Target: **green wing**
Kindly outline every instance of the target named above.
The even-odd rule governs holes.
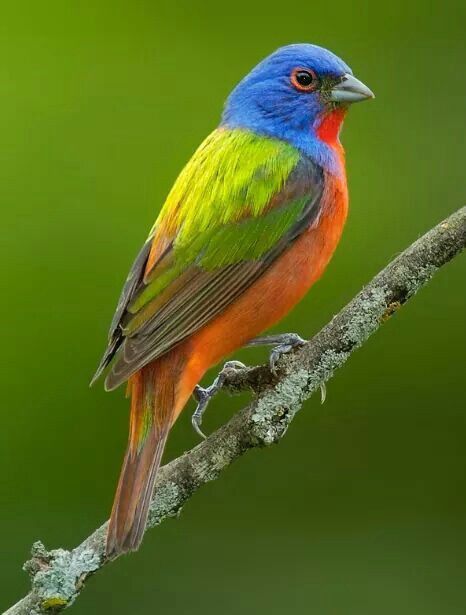
[[[97,372],[96,378],[116,353],[116,359],[106,380],[106,389],[113,389],[146,364],[160,356],[213,319],[255,282],[302,231],[318,215],[323,184],[322,171],[309,160],[302,158],[294,148],[282,142],[239,130],[231,131],[220,129],[213,133],[199,149],[180,175],[169,195],[150,237],[135,262],[122,294],[111,328],[108,349]]]

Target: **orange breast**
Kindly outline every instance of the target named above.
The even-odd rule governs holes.
[[[185,342],[178,349],[186,354],[187,362],[185,374],[178,388],[180,400],[190,395],[193,388],[208,369],[282,319],[302,298],[324,271],[339,241],[347,215],[348,199],[345,178],[339,179],[328,176],[326,180],[322,203],[322,212],[317,224],[305,232],[272,266],[267,272],[232,305],[223,313]]]

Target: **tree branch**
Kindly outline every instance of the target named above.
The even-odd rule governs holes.
[[[414,243],[394,260],[380,273],[308,343],[280,360],[277,374],[272,374],[267,366],[262,366],[228,371],[224,387],[233,392],[248,389],[256,393],[253,401],[207,439],[190,451],[160,469],[150,510],[148,527],[154,527],[166,519],[177,515],[186,501],[204,484],[217,478],[223,469],[251,448],[265,446],[278,442],[283,436],[296,413],[307,398],[332,376],[334,371],[342,366],[354,350],[359,347],[412,296],[425,284],[439,268],[460,253],[466,243],[466,207],[463,207]],[[108,563],[104,550],[107,522],[73,550],[56,549],[48,552],[39,541],[32,546],[32,558],[23,567],[31,575],[31,592],[7,611],[3,615],[36,615],[57,612],[71,605],[83,588],[86,579]]]

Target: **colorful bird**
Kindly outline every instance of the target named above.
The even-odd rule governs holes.
[[[371,91],[353,75],[349,67],[329,50],[309,44],[296,44],[280,48],[257,65],[233,90],[226,103],[220,125],[208,136],[179,175],[145,243],[132,266],[111,325],[108,346],[94,379],[112,362],[105,384],[108,391],[127,381],[131,404],[129,439],[112,510],[107,539],[107,556],[137,549],[142,540],[154,483],[169,430],[194,391],[200,403],[192,421],[198,428],[206,403],[217,388],[201,389],[197,384],[209,368],[243,345],[258,343],[278,343],[274,358],[303,341],[294,334],[254,339],[277,322],[293,308],[322,274],[339,241],[347,215],[348,198],[346,182],[344,152],[338,135],[349,104],[374,97]]]

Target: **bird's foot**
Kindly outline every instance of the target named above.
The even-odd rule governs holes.
[[[197,384],[193,392],[193,396],[197,403],[197,406],[191,418],[192,426],[198,435],[205,439],[206,435],[202,431],[200,427],[202,423],[202,418],[209,403],[214,396],[220,391],[224,384],[227,370],[236,369],[244,369],[246,366],[242,363],[238,361],[227,361],[222,369],[211,385],[205,388],[198,385]]]
[[[283,354],[289,353],[294,349],[303,345],[307,342],[297,334],[293,333],[284,333],[286,334],[269,335],[255,338],[248,342],[247,346],[268,345],[274,346],[270,355],[269,363],[271,371],[275,374],[278,361]]]
[[[271,353],[269,361],[271,371],[275,374],[277,363],[281,356],[290,352],[294,349],[303,345],[307,342],[296,333],[286,333],[284,334],[271,335],[258,337],[251,340],[247,343],[247,346],[270,345],[275,346]],[[323,404],[326,399],[326,387],[325,383],[320,384],[321,396],[321,403]]]

